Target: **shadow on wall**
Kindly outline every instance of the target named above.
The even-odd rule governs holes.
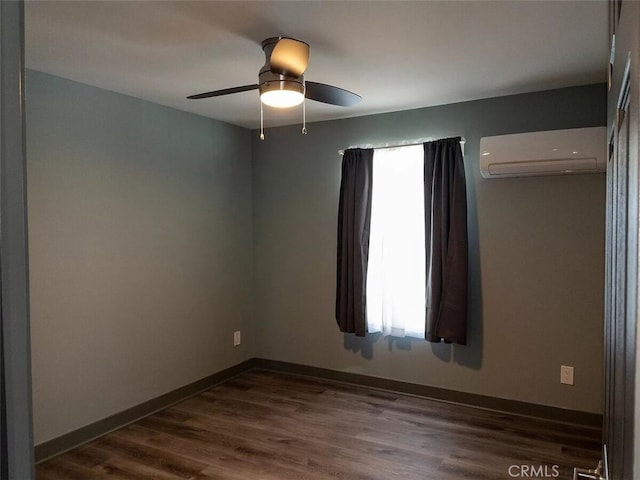
[[[368,334],[364,337],[359,337],[349,333],[343,333],[344,343],[344,348],[354,353],[360,353],[362,357],[368,360],[372,360],[374,347],[373,346],[383,335],[379,333],[373,334]]]
[[[393,351],[394,347],[398,350],[411,351],[411,342],[421,342],[421,339],[408,337],[401,338],[401,337],[388,336],[384,337],[381,333],[375,333],[373,334],[369,334],[365,337],[358,337],[352,334],[344,334],[344,348],[353,352],[356,353],[360,352],[362,357],[372,361],[373,357],[374,344],[383,339],[387,342],[389,351]]]
[[[469,338],[467,346],[441,343],[431,343],[431,350],[436,358],[444,362],[449,362],[453,361],[461,365],[474,369],[480,369],[482,364],[483,341],[481,315],[469,319]],[[383,337],[381,333],[371,334],[364,337],[360,337],[345,332],[344,337],[344,348],[354,353],[358,353],[367,360],[373,360],[374,354],[374,345],[383,339],[387,344],[389,351],[397,350],[412,351],[412,343],[425,342],[421,339],[408,337],[402,338],[390,336]]]

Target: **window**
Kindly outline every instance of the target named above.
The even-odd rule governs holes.
[[[367,332],[402,337],[425,337],[426,294],[424,182],[424,156],[422,144],[404,147],[376,149],[373,156],[372,194],[368,268],[366,284],[367,312]]]
[[[374,149],[370,148],[349,148],[344,152],[338,211],[336,304],[336,321],[341,331],[359,336],[379,332],[388,335],[424,338],[431,342],[448,342],[467,345],[467,228],[466,185],[460,137],[452,137],[410,146]]]

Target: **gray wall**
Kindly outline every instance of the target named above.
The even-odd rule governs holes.
[[[261,357],[436,386],[444,388],[573,409],[601,413],[605,174],[483,180],[478,167],[480,137],[530,131],[605,125],[605,86],[597,85],[491,99],[395,113],[312,124],[306,137],[299,134],[299,126],[268,129],[265,142],[253,135],[253,187],[255,319],[260,339],[256,352]],[[361,339],[340,333],[334,320],[336,227],[341,158],[337,151],[348,146],[424,137],[438,138],[458,135],[466,137],[465,155],[468,189],[470,253],[470,334],[468,347],[436,345],[416,340]],[[561,364],[575,366],[575,386],[558,383]]]
[[[27,75],[27,137],[34,420],[36,445],[253,357],[250,343],[252,255],[251,144],[248,130],[33,71]],[[243,345],[232,347],[232,331],[243,330]]]

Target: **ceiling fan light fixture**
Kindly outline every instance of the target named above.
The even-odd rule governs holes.
[[[304,101],[304,88],[303,84],[295,81],[282,80],[280,81],[266,82],[260,85],[260,99],[262,103],[268,106],[278,108],[288,108],[299,105]]]

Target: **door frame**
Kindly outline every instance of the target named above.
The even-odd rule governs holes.
[[[12,480],[26,480],[34,478],[31,388],[31,371],[27,239],[25,127],[24,93],[24,5],[21,1],[0,1],[0,140],[0,416],[1,420],[0,437],[0,478]]]
[[[633,420],[637,416],[636,381],[638,356],[637,337],[639,270],[640,207],[639,202],[640,189],[639,148],[639,118],[640,104],[638,79],[640,52],[640,2],[609,0],[609,20],[612,54],[610,59],[607,122],[609,134],[609,160],[607,172],[607,204],[605,306],[604,406],[603,457],[607,460],[609,480],[625,480],[634,478],[634,471],[640,472],[640,459],[635,458],[640,441],[638,437],[640,431]]]

